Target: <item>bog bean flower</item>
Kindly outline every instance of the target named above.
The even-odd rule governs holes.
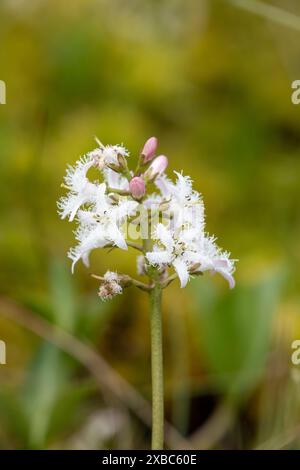
[[[68,255],[72,262],[72,272],[79,259],[88,267],[90,254],[94,249],[105,248],[127,250],[131,248],[140,252],[137,258],[137,276],[148,277],[146,281],[108,270],[104,275],[94,274],[93,277],[100,281],[99,295],[102,300],[107,300],[121,294],[126,287],[135,286],[149,293],[151,301],[152,336],[153,400],[153,424],[152,447],[158,449],[163,446],[163,412],[161,396],[162,390],[162,367],[160,303],[162,290],[178,278],[181,288],[186,287],[189,279],[205,272],[218,273],[228,282],[230,289],[235,285],[234,279],[235,261],[230,258],[230,253],[222,250],[217,246],[215,237],[208,235],[205,229],[205,213],[202,195],[194,189],[192,179],[175,170],[172,180],[166,173],[169,159],[164,155],[155,156],[158,143],[154,136],[146,141],[140,154],[135,172],[129,168],[129,151],[122,145],[104,145],[96,138],[97,147],[78,160],[73,166],[69,166],[62,186],[69,192],[58,201],[58,208],[61,218],[76,222],[75,238],[78,243],[68,251]],[[98,180],[90,177],[92,168],[98,172]]]

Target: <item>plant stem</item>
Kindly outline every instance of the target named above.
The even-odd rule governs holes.
[[[161,295],[162,291],[160,286],[157,282],[150,293],[151,321],[151,356],[152,378],[152,450],[159,450],[163,449],[164,441],[164,406],[163,383],[163,364],[162,341],[162,330],[161,307]]]
[[[126,196],[131,194],[130,192],[125,190],[114,188],[108,187],[107,189],[108,193],[114,193],[119,195],[123,195]]]

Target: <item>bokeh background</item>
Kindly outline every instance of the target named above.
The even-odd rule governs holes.
[[[299,221],[300,175],[300,107],[291,104],[291,82],[300,78],[300,6],[296,0],[271,2],[206,0],[74,0],[70,3],[56,0],[2,0],[0,6],[0,78],[7,84],[7,105],[0,105],[0,203],[1,211],[0,246],[0,339],[7,343],[7,365],[0,365],[0,448],[60,448],[65,449],[148,448],[150,439],[149,412],[151,389],[148,308],[146,294],[130,289],[111,302],[102,303],[97,296],[97,284],[89,272],[103,273],[109,267],[120,272],[135,273],[135,253],[93,253],[91,271],[79,266],[72,277],[66,252],[74,243],[71,224],[57,218],[56,201],[63,192],[60,186],[67,165],[94,147],[94,134],[105,143],[125,143],[134,159],[148,136],[159,136],[159,150],[170,158],[170,166],[194,177],[196,189],[203,193],[207,214],[207,228],[239,261],[236,273],[237,287],[231,292],[222,278],[207,275],[194,280],[182,291],[175,282],[165,293],[163,309],[167,436],[167,447],[234,449],[265,448],[300,448],[300,366],[291,364],[291,343],[300,337],[300,225]]]

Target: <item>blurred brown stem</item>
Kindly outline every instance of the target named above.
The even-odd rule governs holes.
[[[193,446],[199,450],[203,450],[212,449],[221,439],[227,431],[231,424],[234,416],[233,414],[233,410],[229,403],[225,400],[218,405],[215,410],[207,421],[197,430],[190,436],[190,440]]]
[[[67,332],[45,320],[38,315],[21,306],[9,299],[1,297],[0,300],[0,310],[2,315],[10,320],[12,320],[46,340],[53,344],[76,359],[88,370],[95,379],[100,389],[104,388],[114,395],[148,426],[151,427],[152,422],[151,417],[151,407],[148,401],[141,396],[137,390],[133,387],[110,366],[101,355],[92,348]],[[168,447],[172,448],[191,449],[190,445],[171,424],[165,422],[165,439]]]
[[[278,450],[286,448],[290,445],[296,440],[300,438],[300,424],[294,427],[286,430],[280,434],[273,436],[269,439],[255,447],[254,450]]]

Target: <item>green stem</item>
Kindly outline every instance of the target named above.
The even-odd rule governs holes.
[[[151,318],[151,350],[152,384],[152,450],[159,450],[163,449],[164,441],[164,406],[163,383],[163,364],[162,341],[162,330],[161,307],[161,294],[162,292],[160,284],[156,284],[150,294]]]
[[[110,193],[115,193],[115,194],[127,196],[131,194],[130,192],[125,190],[109,187],[107,187],[107,192]]]

